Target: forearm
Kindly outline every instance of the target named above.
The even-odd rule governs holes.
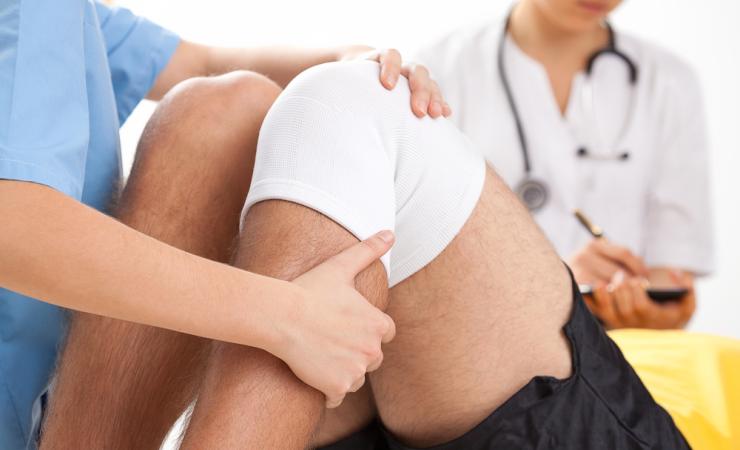
[[[284,87],[298,74],[304,70],[315,65],[338,60],[344,52],[354,47],[340,47],[320,49],[314,49],[291,47],[277,47],[232,48],[212,47],[186,41],[182,41],[164,70],[160,73],[147,97],[152,100],[159,100],[176,84],[186,79],[199,76],[218,75],[237,70],[247,70],[263,74]]]
[[[210,73],[224,73],[241,69],[250,70],[267,76],[280,85],[284,87],[297,75],[303,71],[315,65],[338,60],[343,52],[341,48],[333,48],[313,49],[283,46],[277,47],[243,48],[210,48],[207,68]]]
[[[258,301],[275,296],[276,292],[287,288],[287,283],[263,277],[189,254],[144,235],[49,188],[24,182],[0,181],[0,218],[0,286],[67,308],[217,339],[262,347],[272,338],[264,324],[277,301]]]

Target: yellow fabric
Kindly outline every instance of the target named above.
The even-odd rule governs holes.
[[[692,447],[697,450],[740,450],[740,340],[679,331],[629,330],[617,330],[609,333],[632,365],[656,401],[667,410]]]

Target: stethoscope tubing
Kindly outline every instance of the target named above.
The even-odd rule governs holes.
[[[523,123],[520,116],[506,72],[504,57],[504,49],[506,37],[508,31],[511,13],[506,19],[502,35],[500,39],[497,58],[497,66],[500,80],[503,86],[508,105],[514,120],[523,160],[525,174],[529,175],[531,172],[531,164],[526,137],[523,127]]]
[[[525,177],[530,177],[532,170],[531,157],[524,127],[506,71],[504,48],[511,18],[511,13],[506,19],[499,42],[497,60],[497,68],[508,105],[514,120],[521,151],[524,169]],[[631,58],[617,48],[616,43],[616,37],[613,29],[607,21],[605,25],[608,32],[608,42],[605,47],[593,53],[587,61],[585,71],[586,77],[590,77],[597,59],[603,55],[613,55],[625,62],[629,72],[629,83],[633,90],[638,80],[638,67]],[[583,151],[579,150],[578,155],[588,157],[597,160],[626,160],[630,157],[628,152],[623,152],[617,155],[592,155],[582,146]],[[626,123],[633,117],[634,99],[631,99],[630,114],[619,135],[621,139],[629,127]],[[593,102],[593,92],[589,93],[592,104]]]

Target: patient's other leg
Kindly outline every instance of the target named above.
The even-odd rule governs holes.
[[[224,76],[192,79],[177,86],[160,103],[144,131],[131,175],[117,208],[116,217],[124,223],[157,239],[192,253],[223,262],[229,261],[238,231],[240,213],[248,189],[259,128],[266,112],[281,89],[266,78],[253,73],[236,72]],[[56,387],[43,436],[42,449],[158,449],[170,427],[195,396],[201,379],[208,347],[208,340],[166,330],[87,314],[76,314],[61,358]]]
[[[324,410],[325,399],[322,394],[298,380],[283,362],[262,350],[230,344],[214,343],[203,389],[197,402],[183,445],[184,449],[218,448],[227,449],[304,449],[312,437]],[[320,214],[297,204],[281,201],[266,201],[254,205],[247,213],[235,265],[250,271],[287,280],[294,278],[355,243],[357,239],[344,229]],[[381,262],[376,262],[358,276],[356,282],[357,289],[371,302],[383,310],[387,304],[387,277]],[[346,434],[358,430],[368,423],[374,413],[366,390],[349,396],[339,410],[353,410],[344,416],[342,433]]]

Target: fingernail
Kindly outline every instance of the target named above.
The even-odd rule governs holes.
[[[377,235],[380,239],[386,243],[390,243],[393,242],[394,238],[394,234],[390,231],[389,230],[380,231]]]

